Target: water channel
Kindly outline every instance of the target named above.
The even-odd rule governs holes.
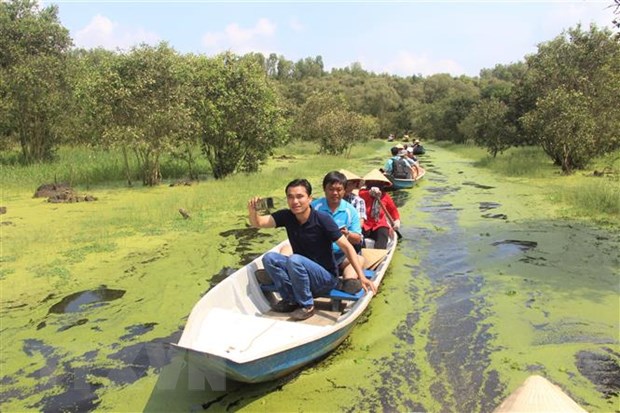
[[[618,411],[620,386],[619,295],[620,234],[556,216],[544,185],[494,176],[443,150],[429,150],[423,161],[429,173],[414,189],[393,193],[403,217],[402,239],[379,293],[350,336],[336,351],[300,371],[274,382],[249,385],[208,378],[196,381],[191,368],[171,345],[179,338],[183,322],[179,319],[179,329],[152,340],[142,341],[140,337],[156,328],[164,314],[151,314],[147,321],[132,323],[102,357],[97,346],[84,345],[81,351],[61,351],[36,334],[54,328],[57,333],[88,328],[96,332],[99,311],[128,298],[124,290],[103,286],[62,297],[51,296],[37,304],[48,312],[41,320],[25,320],[32,336],[20,342],[24,366],[15,372],[3,368],[0,400],[8,411],[20,410],[65,411],[348,411],[491,412],[528,374],[541,374],[560,386],[588,411]],[[237,228],[220,232],[219,254],[240,256],[239,266],[256,256],[274,239],[272,234],[243,227],[238,219]],[[206,290],[234,271],[236,265],[223,265],[219,272],[209,277]],[[4,303],[3,312],[25,310],[20,304]]]

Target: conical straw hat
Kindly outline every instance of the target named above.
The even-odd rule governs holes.
[[[355,174],[345,169],[341,169],[338,171],[346,176],[347,181],[362,181],[362,178]]]
[[[391,186],[392,184],[390,180],[386,177],[377,169],[374,169],[362,178],[367,182],[370,181],[381,182],[386,184],[387,186]]]

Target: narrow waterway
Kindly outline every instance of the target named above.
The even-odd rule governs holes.
[[[65,295],[54,293],[70,280],[64,272],[46,273],[36,281],[55,279],[58,284],[37,291],[37,300],[25,294],[10,296],[10,286],[20,282],[11,271],[12,261],[4,258],[3,351],[0,398],[2,411],[262,411],[285,412],[367,411],[490,412],[530,374],[540,374],[557,384],[589,412],[619,411],[620,371],[619,323],[620,311],[620,234],[561,217],[551,197],[548,183],[495,176],[440,148],[429,148],[422,161],[428,172],[414,189],[392,193],[402,214],[402,239],[377,296],[345,342],[325,358],[280,380],[251,386],[197,374],[169,343],[177,343],[187,315],[172,319],[178,328],[160,328],[172,307],[191,302],[277,241],[277,233],[246,228],[246,216],[232,214],[208,229],[215,234],[192,233],[172,244],[156,238],[139,237],[140,249],[115,251],[108,243],[100,246],[109,261],[80,265],[85,278],[90,269],[113,266],[112,253],[123,257],[104,283],[98,279]],[[88,250],[74,246],[63,255],[78,264]],[[205,275],[203,269],[214,264],[217,270]]]
[[[589,411],[617,411],[620,376],[618,340],[618,234],[549,216],[543,208],[548,199],[544,188],[531,186],[525,181],[503,179],[474,168],[469,162],[453,158],[448,152],[432,150],[424,160],[429,172],[415,189],[393,193],[403,216],[403,238],[379,294],[348,340],[328,357],[279,381],[257,385],[226,384],[217,391],[184,391],[182,396],[174,391],[154,391],[148,410],[177,407],[210,411],[378,411],[491,412],[528,374],[541,374],[557,384]]]

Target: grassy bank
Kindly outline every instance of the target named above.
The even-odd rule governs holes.
[[[617,225],[620,215],[620,151],[594,161],[588,170],[579,171],[569,176],[562,175],[539,147],[512,148],[494,158],[489,156],[484,149],[469,145],[442,144],[438,142],[430,145],[439,145],[473,161],[476,167],[486,168],[504,176],[520,179],[528,179],[532,184],[548,186],[551,201],[562,204],[562,214],[567,217],[576,217],[593,221],[599,224]],[[23,166],[16,163],[14,154],[8,153],[1,154],[2,168],[0,175],[4,198],[13,193],[28,192],[33,193],[38,186],[45,183],[64,182],[82,191],[100,188],[117,188],[127,186],[121,151],[106,151],[64,147],[59,150],[57,160],[51,163]],[[390,146],[384,141],[372,141],[366,144],[353,146],[350,154],[344,157],[326,156],[316,156],[318,148],[314,143],[296,142],[276,149],[272,160],[263,165],[261,171],[271,174],[268,179],[246,174],[235,175],[221,181],[221,185],[252,188],[258,193],[269,193],[272,186],[281,187],[286,183],[279,177],[288,176],[287,158],[298,160],[307,158],[308,162],[296,164],[295,171],[298,175],[314,178],[317,185],[324,171],[345,167],[342,160],[357,173],[362,174],[382,165],[385,157],[377,156]],[[163,185],[187,176],[187,165],[179,159],[165,158],[162,162]],[[195,167],[203,179],[208,179],[210,169],[206,161],[196,150],[195,157],[196,163]],[[137,164],[132,157],[130,164],[132,178],[137,189],[141,189]],[[188,200],[189,205],[198,204],[201,200]]]
[[[577,218],[591,220],[597,224],[617,226],[620,218],[620,151],[595,159],[587,169],[578,171],[568,176],[562,175],[559,167],[555,166],[540,147],[512,148],[493,159],[483,148],[467,145],[439,144],[443,147],[473,161],[475,166],[489,169],[494,172],[507,177],[526,179],[534,185],[548,187],[550,200],[561,205],[561,212],[564,217]]]

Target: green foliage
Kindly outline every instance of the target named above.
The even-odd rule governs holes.
[[[205,155],[211,165],[214,176],[219,179],[235,172],[254,172],[258,170],[260,162],[264,161],[275,146],[282,144],[285,139],[285,125],[279,105],[276,90],[265,75],[262,67],[256,64],[255,59],[240,57],[227,53],[212,59],[201,56],[190,59],[193,70],[191,83],[192,87],[188,92],[190,106],[193,114],[192,118],[197,126],[193,133],[194,138],[199,138]]]
[[[466,138],[458,128],[458,124],[464,120],[474,106],[479,100],[480,91],[471,81],[464,78],[453,78],[446,74],[432,75],[424,81],[423,86],[424,97],[422,105],[418,106],[412,121],[412,130],[424,140],[446,140],[457,143],[463,143]]]
[[[509,109],[507,105],[496,98],[492,98],[483,100],[475,106],[463,121],[458,124],[458,129],[467,139],[471,139],[477,144],[486,148],[493,157],[510,147],[515,133],[515,128],[509,121],[507,117]]]
[[[310,96],[299,112],[295,120],[292,132],[298,139],[318,142],[320,146],[320,152],[331,154],[341,154],[348,153],[352,145],[357,142],[364,142],[378,133],[379,128],[375,118],[358,114],[350,110],[346,101],[342,95],[320,92]]]
[[[66,121],[66,103],[69,92],[69,85],[66,79],[65,55],[72,42],[67,31],[60,23],[57,16],[57,6],[50,6],[40,10],[35,1],[25,0],[13,0],[0,3],[0,102],[0,134],[4,142],[0,147],[10,147],[15,141],[21,148],[22,162],[31,163],[52,159],[56,146],[60,143]]]
[[[538,141],[549,155],[568,174],[575,168],[583,168],[592,157],[611,151],[620,146],[620,99],[620,44],[607,29],[599,29],[593,24],[588,31],[583,31],[580,26],[571,29],[549,42],[540,45],[538,53],[527,58],[529,69],[524,87],[525,95],[537,103],[522,119],[526,131]]]
[[[33,193],[37,187],[44,183],[65,182],[74,187],[86,188],[99,185],[118,186],[126,177],[126,168],[122,156],[122,149],[87,148],[82,146],[59,146],[55,161],[41,164],[21,165],[15,160],[15,156],[8,152],[4,152],[0,158],[2,166],[1,183],[3,188],[12,190],[20,188],[26,188]],[[171,180],[185,178],[187,171],[185,163],[169,155],[163,155],[160,161],[162,179]],[[209,166],[203,158],[197,157],[194,167],[197,174],[203,178],[211,172]],[[140,167],[135,157],[129,157],[129,171],[132,176],[138,176],[140,172]],[[192,148],[194,155],[200,153],[197,145]]]
[[[548,93],[544,98],[538,100],[537,109],[523,116],[523,122],[526,128],[537,134],[539,142],[544,150],[565,173],[571,173],[574,168],[583,168],[596,152],[595,120],[590,111],[592,101],[577,91],[568,91],[560,87]]]
[[[130,53],[108,56],[103,53],[90,57],[90,63],[101,63],[95,74],[82,78],[84,94],[92,97],[86,102],[92,104],[84,110],[87,125],[94,136],[100,135],[102,145],[132,150],[140,166],[140,175],[144,185],[155,185],[161,181],[160,160],[163,153],[170,153],[173,148],[186,147],[189,141],[188,128],[191,129],[190,111],[185,103],[186,93],[185,88],[186,68],[180,56],[164,42],[155,47],[145,45],[132,49]],[[128,155],[124,152],[125,165],[128,165]]]

